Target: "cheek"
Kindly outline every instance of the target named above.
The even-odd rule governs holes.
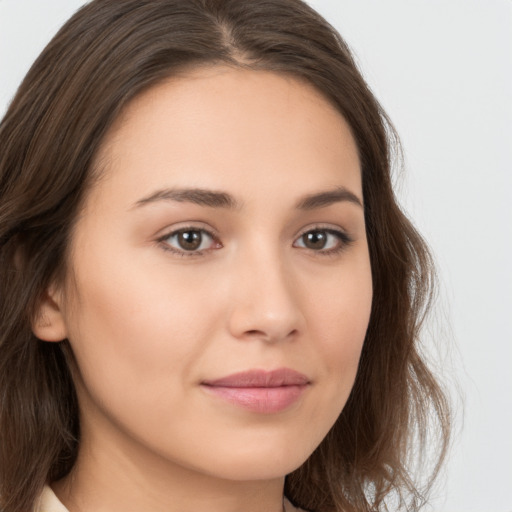
[[[161,385],[169,385],[189,372],[191,363],[207,341],[207,334],[213,327],[203,312],[209,309],[202,303],[207,299],[199,293],[194,285],[182,286],[174,275],[172,280],[156,265],[133,264],[118,258],[114,265],[101,264],[97,258],[88,257],[90,264],[84,269],[78,277],[77,288],[80,292],[68,322],[70,330],[69,336],[82,376],[89,388],[97,389],[99,395],[105,389],[120,389],[127,385],[145,400],[159,381]]]
[[[328,386],[335,398],[333,407],[337,416],[343,408],[350,393],[356,377],[361,353],[365,338],[370,316],[372,301],[372,282],[369,262],[360,266],[360,271],[354,273],[340,281],[342,284],[333,287],[323,300],[319,299],[316,304],[317,318],[322,320],[317,324],[320,331],[315,338],[319,340],[318,348],[321,352],[326,375],[330,378]]]
[[[310,442],[308,449],[312,452],[321,441],[338,418],[348,399],[356,377],[362,348],[366,334],[371,309],[372,295],[371,279],[368,265],[367,269],[350,277],[339,275],[334,284],[327,285],[317,293],[309,296],[307,307],[309,312],[310,342],[307,357],[317,371],[315,381],[319,392],[315,394],[307,422],[303,424],[303,433]]]
[[[331,310],[324,314],[325,324],[320,327],[321,332],[316,337],[317,343],[315,348],[321,356],[325,373],[330,380],[330,386],[339,392],[341,397],[347,398],[355,379],[368,324],[370,307],[366,307],[356,310],[351,307],[344,309],[338,308],[335,312],[331,302]]]
[[[338,277],[325,285],[325,289],[312,298],[309,307],[313,311],[312,315],[316,320],[316,324],[320,332],[315,338],[321,340],[320,347],[333,356],[328,363],[335,365],[340,361],[358,359],[367,330],[371,310],[373,294],[370,265],[367,258],[361,258],[360,264],[349,267],[349,271],[342,271]]]

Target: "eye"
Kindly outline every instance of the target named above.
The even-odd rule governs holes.
[[[295,247],[299,247],[326,254],[331,254],[341,252],[353,241],[345,232],[332,229],[326,229],[318,228],[307,231],[300,236],[294,244]]]
[[[220,248],[221,244],[216,240],[212,234],[203,229],[195,228],[184,228],[172,232],[159,239],[166,249],[183,255],[194,255],[201,254],[203,251],[216,248]]]

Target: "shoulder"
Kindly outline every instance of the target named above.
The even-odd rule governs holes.
[[[58,499],[52,490],[49,486],[45,486],[41,495],[38,501],[34,512],[69,512],[64,506]]]

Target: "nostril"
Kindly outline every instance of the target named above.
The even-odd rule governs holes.
[[[266,335],[263,331],[257,330],[248,330],[246,334],[250,336],[266,336]]]
[[[258,338],[269,342],[273,342],[288,339],[294,336],[298,332],[295,328],[286,334],[281,333],[277,332],[272,333],[253,329],[254,330],[249,330],[245,332],[245,336],[249,338]]]

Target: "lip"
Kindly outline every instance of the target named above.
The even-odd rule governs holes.
[[[232,404],[257,413],[264,414],[278,413],[290,407],[299,399],[311,382],[307,376],[289,368],[281,368],[270,371],[254,369],[243,372],[235,373],[215,380],[206,380],[200,383],[204,390]]]

